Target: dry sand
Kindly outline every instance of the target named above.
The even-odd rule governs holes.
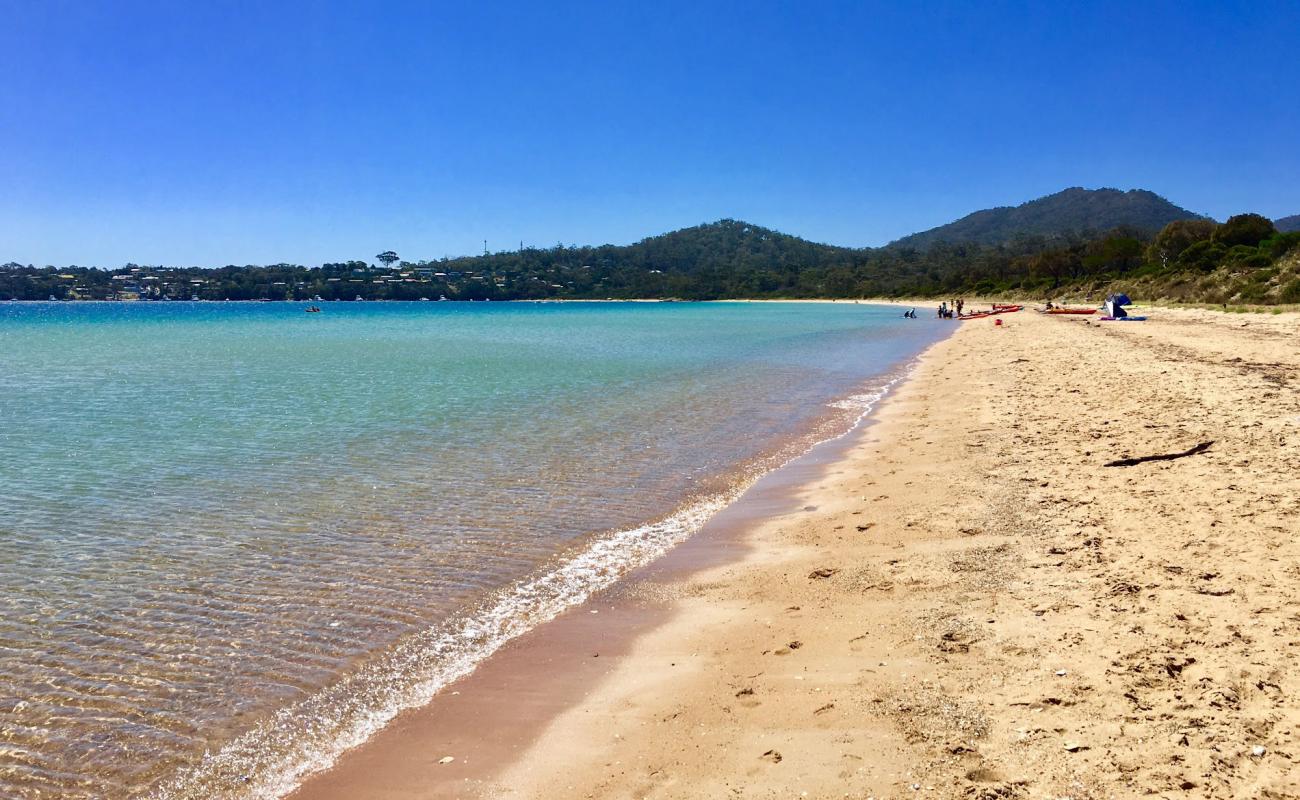
[[[382,744],[306,785],[301,798],[340,796],[338,776],[351,774],[354,797],[662,798],[891,797],[1300,797],[1300,541],[1300,317],[1161,310],[1151,322],[1116,324],[1023,313],[961,324],[958,334],[928,350],[916,372],[839,461],[799,493],[797,509],[750,527],[742,559],[657,586],[663,617],[591,673],[565,709],[550,711],[510,756],[454,783],[434,780],[447,744],[432,734],[406,739],[405,756]],[[1184,458],[1107,467],[1117,459],[1182,452],[1206,441],[1209,449]],[[404,771],[399,788],[374,789]]]

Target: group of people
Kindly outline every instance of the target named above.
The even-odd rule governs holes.
[[[936,311],[939,318],[949,319],[962,316],[964,306],[964,298],[957,298],[952,300],[942,302]],[[904,318],[916,319],[916,309],[912,308],[904,313]]]
[[[939,318],[949,318],[960,317],[963,311],[964,305],[964,298],[957,298],[950,301],[942,302],[938,309],[937,313]]]

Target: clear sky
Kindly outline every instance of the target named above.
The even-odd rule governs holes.
[[[1063,3],[639,3],[123,2],[0,1],[0,261],[61,265],[305,263],[364,258],[389,247],[411,260],[531,245],[622,242],[729,216],[838,245],[877,245],[991,205],[1015,204],[1074,185],[1151,189],[1190,209],[1220,218],[1249,209],[1275,217],[1300,212],[1300,2]]]

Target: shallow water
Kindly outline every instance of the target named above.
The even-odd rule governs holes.
[[[856,304],[408,303],[326,304],[322,314],[303,314],[301,303],[0,304],[0,797],[273,797],[374,730],[400,708],[421,702],[507,640],[680,541],[761,472],[825,436],[844,429],[904,363],[947,330],[938,322],[902,320],[896,309]]]

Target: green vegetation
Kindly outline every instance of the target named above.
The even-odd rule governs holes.
[[[1176,218],[1153,230],[1127,223],[1099,233],[1071,230],[1075,216],[1066,215],[1051,233],[1016,234],[991,243],[932,243],[924,249],[904,244],[858,249],[819,244],[740,221],[727,220],[680,230],[624,246],[534,248],[436,261],[403,261],[390,249],[376,256],[377,265],[356,261],[333,263],[314,268],[288,264],[200,269],[129,265],[116,269],[34,267],[10,263],[0,266],[0,300],[90,299],[323,300],[422,300],[665,298],[693,299],[912,296],[1098,297],[1119,289],[1143,300],[1218,303],[1300,303],[1300,232],[1281,233],[1266,217],[1243,213],[1221,224],[1202,218]],[[1132,205],[1134,194],[1101,189],[1102,195]]]
[[[1219,225],[1202,220],[1170,222],[1146,247],[1142,263],[1129,270],[1120,265],[1097,274],[1081,276],[1058,287],[1060,294],[1076,296],[1100,296],[1113,291],[1123,291],[1142,299],[1215,304],[1286,304],[1300,302],[1300,232],[1279,233],[1268,219],[1255,214],[1241,214]]]

